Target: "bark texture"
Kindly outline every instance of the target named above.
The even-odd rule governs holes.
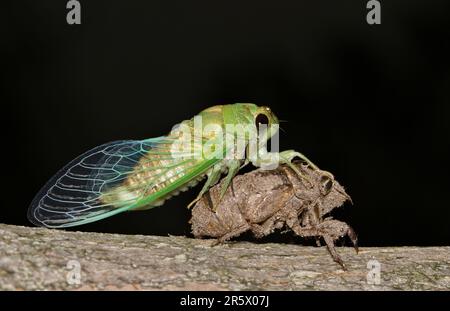
[[[346,273],[332,260],[325,247],[310,247],[288,244],[233,242],[211,247],[212,240],[202,240],[176,236],[170,237],[72,232],[0,224],[0,290],[235,290],[450,290],[450,247],[408,247],[362,248],[357,256],[352,248],[337,248],[349,268]],[[374,258],[381,264],[380,285],[367,284],[368,262]],[[74,272],[74,266],[66,267],[71,259],[80,263],[80,284],[71,284],[67,281]]]

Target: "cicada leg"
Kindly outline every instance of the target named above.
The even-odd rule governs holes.
[[[230,185],[233,178],[237,173],[241,167],[241,161],[237,160],[234,160],[229,162],[228,167],[228,173],[226,177],[225,177],[221,187],[219,198],[219,200],[215,203],[213,207],[213,211],[216,211],[216,208],[225,194],[227,190]]]
[[[190,209],[195,203],[201,199],[204,194],[208,191],[210,187],[214,186],[219,180],[220,179],[222,166],[220,164],[218,165],[213,166],[212,170],[208,173],[208,177],[202,189],[195,199],[191,202],[188,204],[187,208]]]
[[[280,163],[288,165],[299,177],[304,179],[309,183],[311,188],[312,188],[314,184],[313,183],[310,179],[297,168],[297,166],[292,163],[293,159],[297,157],[303,160],[311,167],[315,170],[319,169],[316,165],[305,156],[302,154],[294,150],[287,150],[279,153]]]

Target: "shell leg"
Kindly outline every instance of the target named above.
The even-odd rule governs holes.
[[[287,222],[288,224],[294,232],[296,234],[302,237],[322,237],[327,245],[327,248],[334,261],[338,263],[344,270],[347,270],[346,266],[339,255],[336,251],[335,247],[334,242],[340,238],[345,236],[349,236],[354,246],[356,251],[358,251],[357,244],[357,240],[356,235],[353,229],[345,223],[337,220],[330,219],[326,219],[321,223],[315,226],[301,227],[298,221],[291,222]]]
[[[225,242],[234,237],[238,236],[252,228],[250,226],[248,223],[246,223],[234,229],[233,230],[218,238],[213,242],[211,246],[217,246],[217,245],[225,243]]]

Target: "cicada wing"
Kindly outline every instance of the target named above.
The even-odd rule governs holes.
[[[50,179],[34,198],[28,211],[28,220],[37,225],[55,228],[75,226],[99,220],[133,208],[139,201],[143,199],[150,187],[154,186],[156,178],[133,184],[128,184],[124,181],[132,174],[138,174],[147,170],[160,170],[163,174],[167,167],[158,167],[146,166],[145,164],[155,160],[155,156],[160,160],[166,157],[169,164],[173,156],[168,149],[171,142],[168,136],[144,140],[138,140],[116,141],[99,146],[81,155],[69,163]],[[180,165],[179,173],[196,166],[186,165],[186,161],[178,161],[173,165]],[[111,193],[115,194],[111,198]]]

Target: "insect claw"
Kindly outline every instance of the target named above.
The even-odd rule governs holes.
[[[217,245],[221,244],[220,238],[219,240],[218,238],[216,239],[212,242],[210,246],[213,247],[217,246]]]
[[[313,188],[314,186],[314,185],[310,178],[308,177],[299,170],[294,164],[290,162],[286,162],[286,163],[297,175],[300,179],[306,180],[309,185],[309,188]]]
[[[299,171],[297,173],[299,177],[305,180],[306,180],[309,185],[310,188],[313,188],[314,186],[314,185],[310,178],[303,174]]]
[[[338,189],[336,189],[339,193],[346,197],[346,199],[352,204],[350,205],[354,205],[354,204],[351,197],[344,191],[342,191]]]
[[[317,246],[320,247],[322,246],[319,238],[317,237],[316,236],[315,241]]]
[[[213,203],[210,192],[208,190],[203,196],[203,201],[206,201],[205,204],[208,205],[208,206],[211,210],[215,212],[216,211],[216,207],[214,206],[217,206]]]
[[[359,253],[358,242],[357,236],[354,230],[349,225],[347,233],[350,239],[351,240],[357,254]]]
[[[225,236],[224,236],[217,238],[212,242],[211,247],[214,247],[225,243],[229,238],[228,239],[226,234]]]
[[[196,203],[197,203],[197,201],[201,198],[198,197],[192,201],[187,205],[187,209],[191,209],[192,206]]]
[[[339,256],[337,259],[338,260],[335,260],[342,268],[344,271],[348,271],[348,270],[345,264]]]

